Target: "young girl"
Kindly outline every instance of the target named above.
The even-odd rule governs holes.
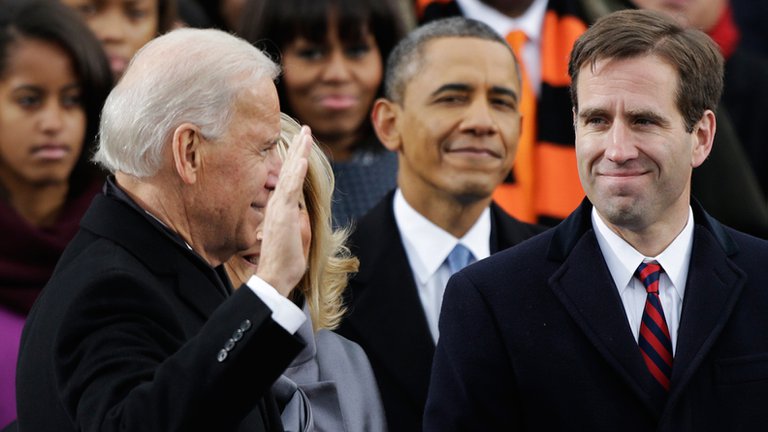
[[[176,16],[176,2],[172,0],[62,0],[64,4],[78,11],[101,43],[107,55],[115,80],[121,77],[133,55],[145,44],[160,34],[164,33],[173,27]]]
[[[0,428],[15,417],[14,386],[16,354],[23,320],[40,291],[48,280],[61,253],[76,232],[80,218],[101,186],[102,177],[88,162],[98,126],[98,116],[111,84],[111,75],[107,61],[97,41],[75,13],[56,1],[29,0],[13,5],[4,4],[0,11],[0,239],[0,386]]]

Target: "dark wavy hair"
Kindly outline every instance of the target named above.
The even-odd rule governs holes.
[[[23,39],[32,39],[51,43],[63,49],[70,56],[81,90],[82,105],[86,116],[86,132],[81,154],[70,176],[69,195],[77,195],[99,172],[96,167],[89,162],[95,145],[101,109],[112,85],[112,77],[108,61],[99,42],[75,12],[57,0],[22,0],[14,1],[0,1],[0,79],[4,78],[7,73],[14,45]]]
[[[388,0],[246,0],[239,35],[267,53],[276,62],[281,63],[281,51],[297,37],[301,37],[318,44],[322,44],[326,41],[329,14],[332,10],[336,14],[339,37],[342,41],[351,45],[362,42],[366,28],[374,36],[384,64],[392,49],[405,34],[404,22],[394,1]],[[282,110],[290,115],[296,117],[287,101],[284,85],[278,80],[277,87]],[[373,134],[369,119],[364,126],[364,135]],[[383,96],[383,81],[376,96]]]

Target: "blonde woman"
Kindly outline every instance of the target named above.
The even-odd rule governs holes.
[[[281,410],[285,429],[302,431],[321,430],[346,431],[386,431],[385,418],[378,389],[367,357],[358,345],[332,332],[339,322],[344,312],[342,293],[346,287],[349,274],[358,270],[358,262],[344,244],[348,234],[346,230],[334,230],[332,226],[331,199],[334,187],[334,176],[330,165],[323,151],[315,144],[308,159],[308,172],[303,186],[301,230],[304,253],[308,264],[306,273],[291,295],[291,299],[303,309],[308,318],[296,334],[305,342],[306,346],[273,387]],[[244,275],[253,274],[258,264],[261,243],[259,234],[259,243],[231,259],[224,265],[234,287],[242,286]],[[284,154],[287,145],[300,130],[300,125],[284,113],[281,118],[282,133],[279,151]],[[303,405],[307,400],[311,409]]]

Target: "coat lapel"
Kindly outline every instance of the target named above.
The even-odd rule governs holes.
[[[653,383],[642,358],[629,326],[622,302],[601,252],[591,224],[591,204],[585,199],[580,208],[556,228],[549,253],[549,258],[563,263],[549,280],[550,287],[584,334],[607,362],[648,409],[659,417],[663,407],[650,397]]]
[[[159,277],[174,278],[178,293],[200,316],[202,321],[206,320],[224,299],[227,289],[218,274],[199,257],[178,244],[158,225],[137,211],[126,211],[127,204],[111,197],[99,195],[94,200],[92,206],[80,222],[82,227],[119,244],[130,252],[149,269]]]
[[[661,406],[650,398],[650,377],[628,323],[620,297],[603,259],[594,233],[590,231],[577,244],[561,267],[550,280],[550,287],[582,331],[607,362],[646,406],[658,416],[661,412]]]
[[[434,346],[411,271],[394,218],[392,207],[392,193],[361,223],[353,243],[361,246],[353,252],[361,259],[361,270],[351,282],[349,291],[352,305],[346,322],[357,333],[372,363],[385,370],[399,383],[415,404],[420,406],[426,398]]]
[[[695,226],[693,248],[681,317],[680,328],[677,338],[677,348],[674,361],[668,411],[677,402],[691,379],[713,346],[731,315],[748,277],[727,257],[738,251],[736,246],[718,223],[702,212],[694,218],[704,223]]]

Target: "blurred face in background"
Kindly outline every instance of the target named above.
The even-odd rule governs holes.
[[[343,41],[340,37],[335,16],[330,14],[326,39],[323,43],[316,43],[300,36],[283,48],[284,85],[287,101],[294,115],[302,122],[310,126],[321,142],[330,146],[334,153],[354,144],[363,125],[366,121],[382,80],[383,68],[381,55],[374,36],[367,29],[363,29],[361,41]]]
[[[682,26],[696,28],[706,32],[715,26],[727,4],[727,0],[632,0],[632,4],[641,9],[653,10],[667,14],[679,22]]]
[[[45,186],[67,182],[82,150],[86,125],[86,117],[81,102],[81,88],[69,55],[57,45],[37,39],[22,38],[9,47],[7,67],[0,75],[0,179],[5,187],[11,189],[16,185]]]
[[[139,49],[158,34],[159,24],[159,9],[158,0],[61,0],[66,4],[79,12],[102,44],[108,56],[111,69],[116,80],[121,77],[130,60]]]

